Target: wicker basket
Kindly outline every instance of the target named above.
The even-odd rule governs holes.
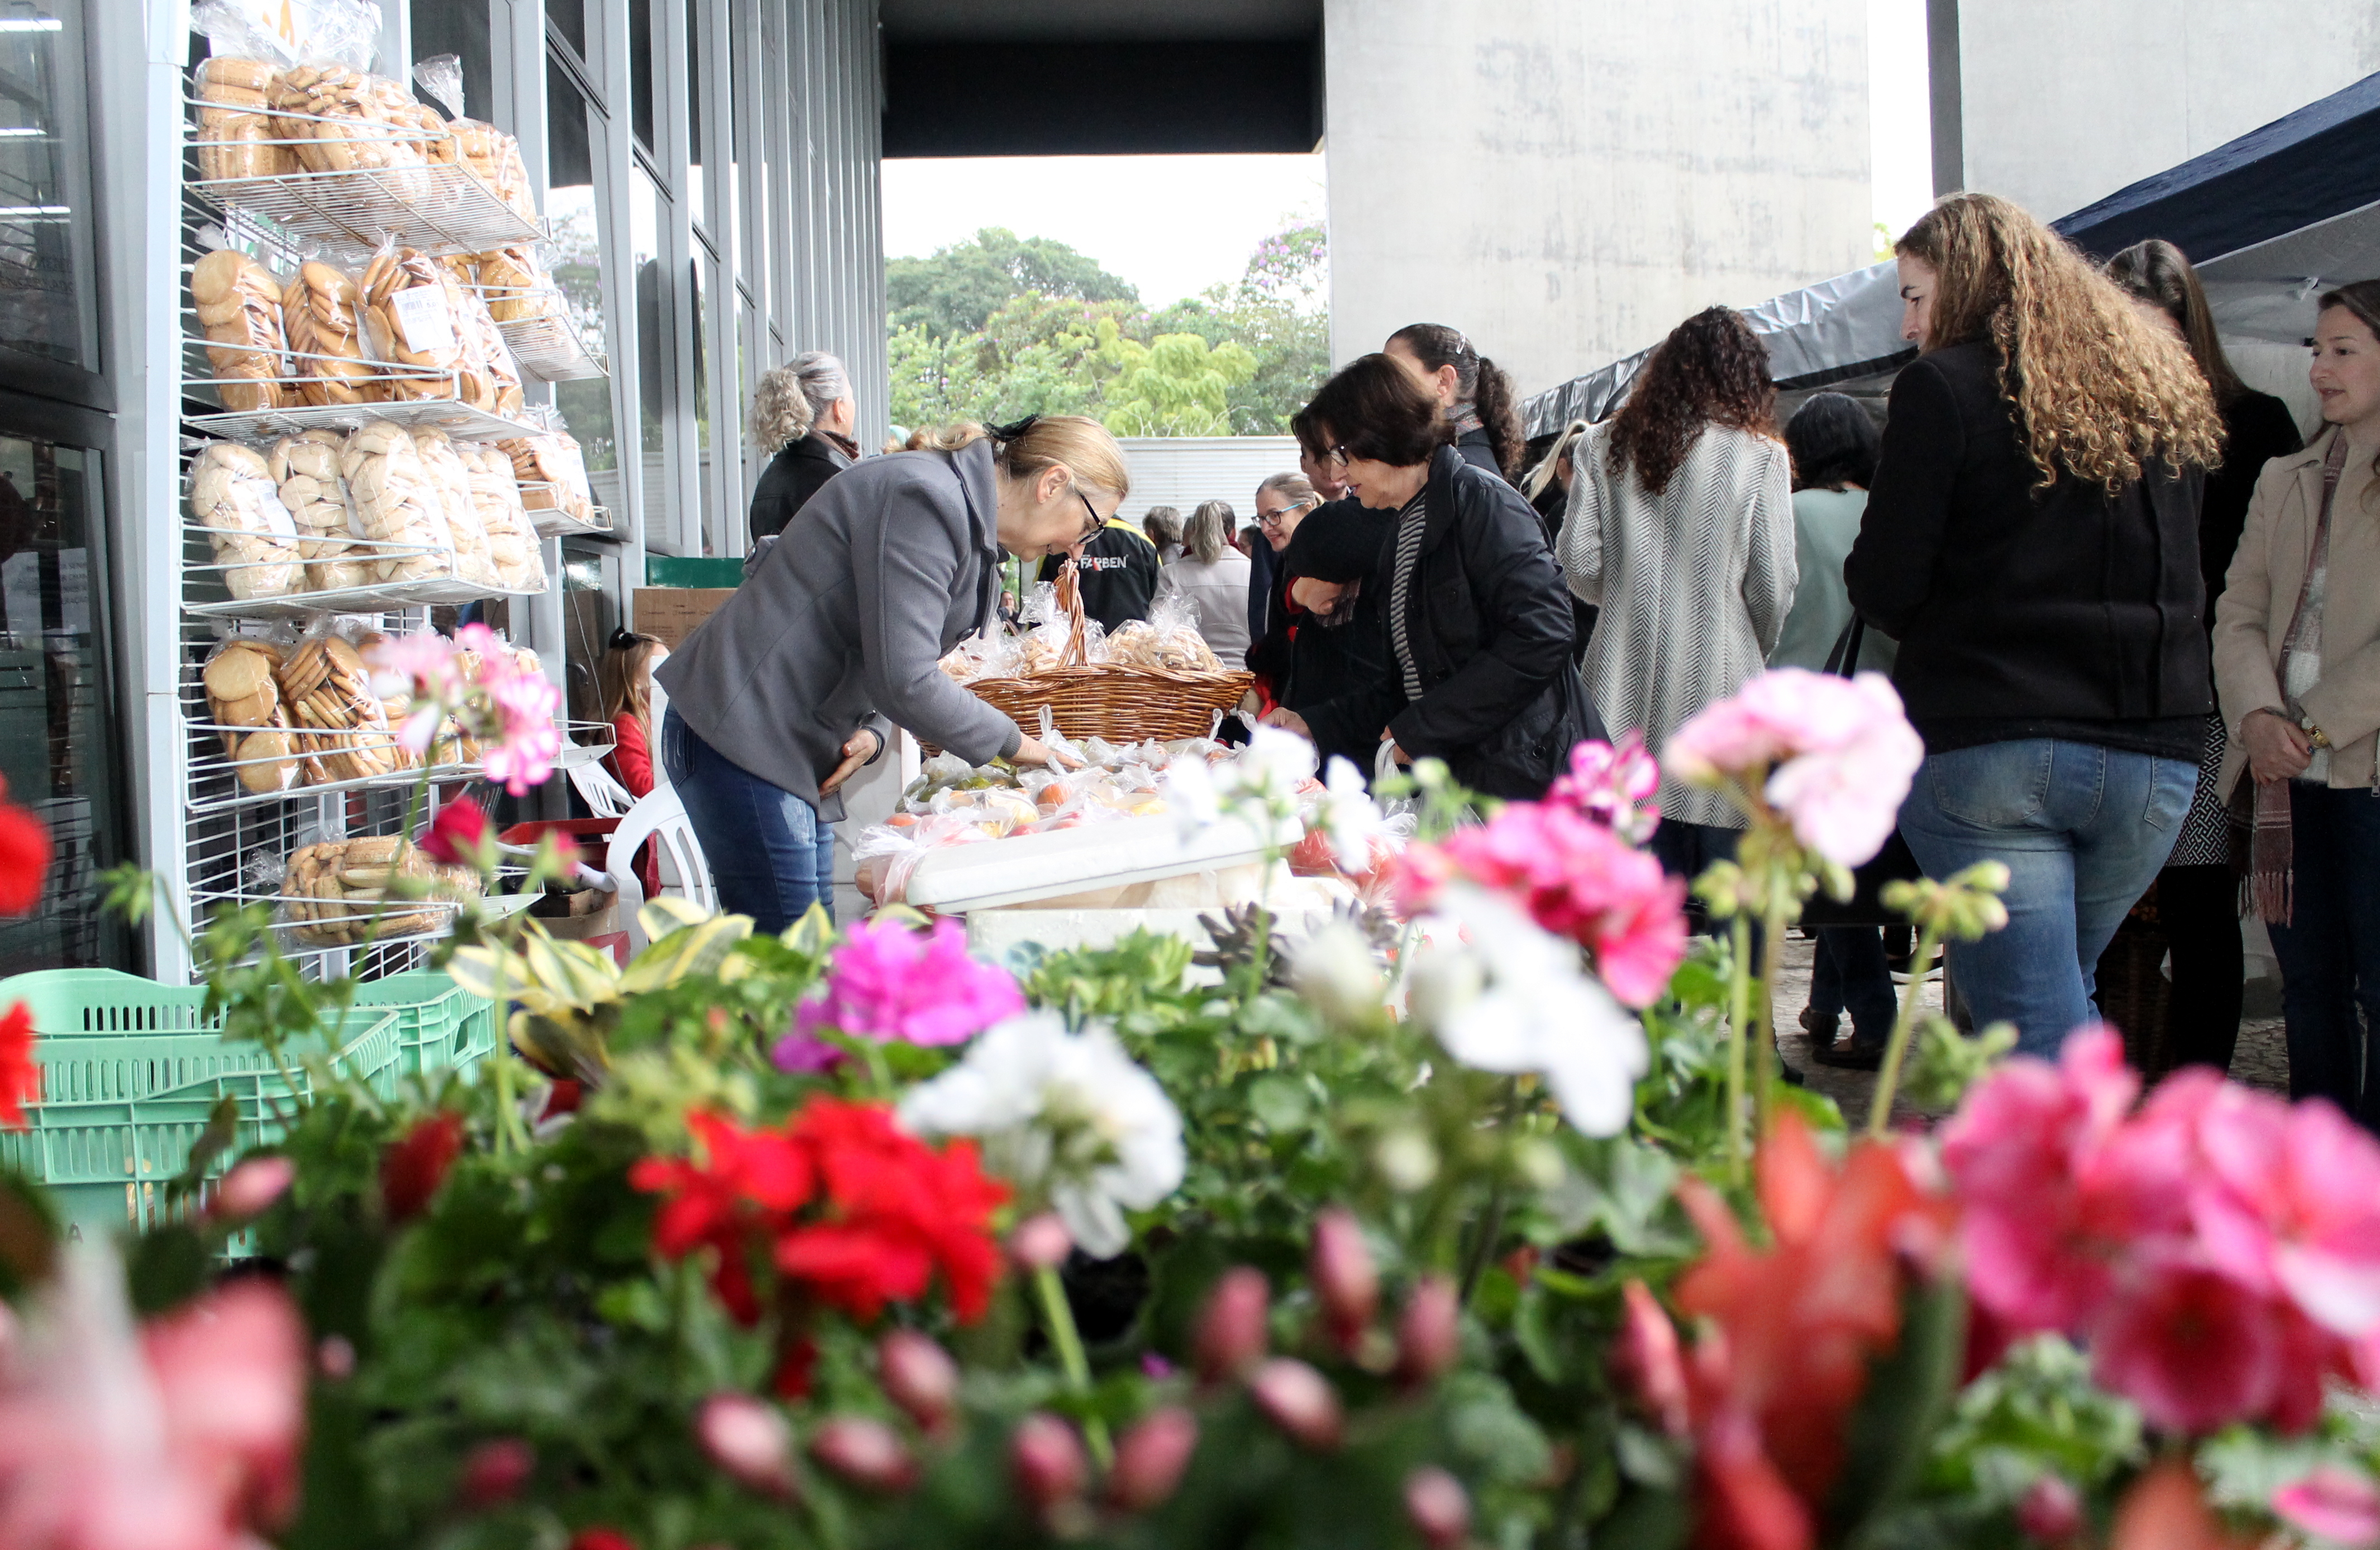
[[[979,679],[964,686],[1013,719],[1030,734],[1038,731],[1041,709],[1050,708],[1058,733],[1075,741],[1097,736],[1111,742],[1170,741],[1210,735],[1217,713],[1235,707],[1253,685],[1253,674],[1245,672],[1182,672],[1085,663],[1086,626],[1075,564],[1071,560],[1061,569],[1056,593],[1058,603],[1073,616],[1069,643],[1058,667],[1026,677]]]

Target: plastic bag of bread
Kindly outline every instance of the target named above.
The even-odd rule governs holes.
[[[213,558],[224,569],[225,583],[233,597],[242,600],[280,597],[300,588],[297,525],[284,505],[264,457],[251,449],[233,442],[209,442],[192,464],[188,503],[193,519],[207,529]]]
[[[509,592],[543,592],[548,582],[540,544],[524,507],[511,458],[499,447],[489,443],[457,442],[454,447],[467,472],[475,510],[487,535],[489,559],[503,590]]]
[[[455,543],[444,516],[444,502],[423,466],[412,434],[400,425],[376,420],[350,432],[342,445],[340,467],[365,538],[382,548],[373,551],[374,579],[383,585],[453,575],[455,570]]]
[[[262,795],[286,790],[298,782],[302,773],[290,716],[280,696],[276,675],[284,648],[271,641],[250,636],[233,636],[217,645],[200,674],[210,720],[218,729],[234,776],[248,793]]]
[[[501,324],[545,321],[568,324],[567,309],[549,272],[536,261],[532,248],[523,245],[481,253],[478,256],[477,273],[493,320]]]
[[[525,404],[520,371],[510,348],[476,285],[466,284],[458,286],[461,325],[468,349],[475,357],[490,391],[488,401],[474,406],[507,418],[519,415]],[[465,382],[468,386],[475,380],[467,373]]]
[[[1178,593],[1161,594],[1152,604],[1148,620],[1128,622],[1108,638],[1106,660],[1109,665],[1173,672],[1220,672],[1226,670],[1196,629],[1195,611]]]
[[[525,507],[529,511],[553,510],[586,527],[594,527],[597,521],[591,490],[579,444],[565,431],[548,431],[523,438],[509,439],[498,443],[511,457]]]
[[[200,178],[207,181],[276,178],[295,173],[298,165],[288,146],[279,142],[268,107],[275,66],[266,59],[219,54],[201,63],[197,73],[199,132],[196,146]]]
[[[381,700],[370,689],[369,674],[358,648],[322,620],[284,657],[275,672],[280,696],[289,712],[297,755],[308,784],[369,779],[389,774],[409,764],[388,723]]]
[[[419,458],[440,503],[455,548],[456,577],[469,584],[494,589],[501,585],[490,555],[488,531],[482,521],[473,495],[470,475],[450,436],[436,429],[416,429],[413,434]]]
[[[310,406],[352,405],[365,402],[366,389],[376,374],[364,337],[359,287],[353,276],[330,263],[308,260],[282,293],[282,311],[300,401]]]
[[[268,466],[278,486],[280,497],[298,527],[300,555],[305,561],[308,590],[329,591],[367,586],[374,579],[368,551],[356,544],[364,536],[339,468],[343,434],[329,430],[315,430],[281,439],[267,454]]]
[[[384,245],[359,279],[365,334],[370,353],[385,373],[367,390],[378,401],[419,401],[457,398],[481,407],[492,400],[493,386],[464,328],[464,290],[446,265],[415,249]]]
[[[284,379],[289,375],[284,330],[281,284],[269,268],[243,252],[227,248],[208,252],[194,264],[189,286],[198,319],[207,339],[207,356],[225,408],[240,412],[268,411],[287,406]]]
[[[301,942],[317,946],[350,946],[367,940],[423,935],[443,929],[454,914],[456,902],[480,893],[479,878],[467,869],[439,866],[400,835],[327,841],[304,846],[290,854],[279,889],[285,918]]]
[[[293,143],[299,165],[309,173],[369,173],[382,190],[400,200],[418,202],[430,192],[425,128],[409,97],[395,84],[341,63],[319,61],[298,65],[275,76],[268,93],[277,138]]]

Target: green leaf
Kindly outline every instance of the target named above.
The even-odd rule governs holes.
[[[1894,1350],[1870,1366],[1868,1383],[1848,1428],[1846,1463],[1826,1516],[1839,1530],[1839,1543],[1852,1544],[1892,1509],[1913,1488],[1958,1389],[1963,1362],[1968,1309],[1963,1286],[1954,1275],[1913,1288],[1902,1297],[1902,1328]]]
[[[145,1317],[171,1310],[197,1296],[208,1284],[212,1263],[207,1246],[188,1226],[176,1224],[158,1229],[130,1242],[126,1266],[128,1294],[136,1312]]]
[[[1684,1544],[1694,1521],[1691,1503],[1677,1490],[1637,1487],[1629,1490],[1612,1514],[1597,1526],[1592,1539],[1596,1550],[1677,1550]]]
[[[752,919],[740,915],[701,916],[693,923],[653,939],[618,978],[615,994],[627,997],[673,985],[689,978],[714,975],[735,947],[752,933]],[[639,918],[642,925],[650,915],[654,925],[665,917],[650,904]]]
[[[1251,1114],[1268,1130],[1279,1135],[1297,1129],[1305,1123],[1311,1109],[1305,1085],[1294,1077],[1270,1072],[1251,1082],[1246,1096]]]

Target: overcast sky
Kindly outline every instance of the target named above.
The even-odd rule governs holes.
[[[1325,157],[1318,155],[916,159],[887,160],[882,174],[883,240],[888,256],[924,256],[993,224],[1067,243],[1136,286],[1144,302],[1157,308],[1238,276],[1258,240],[1297,221],[1324,216]],[[1868,0],[1875,218],[1896,236],[1931,203],[1931,181],[1925,36],[1925,0]]]

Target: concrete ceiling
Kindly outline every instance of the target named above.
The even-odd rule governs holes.
[[[1240,41],[1310,39],[1319,35],[1322,23],[1322,0],[880,0],[880,18],[887,42],[924,43],[985,40],[1094,42],[1191,40]]]

